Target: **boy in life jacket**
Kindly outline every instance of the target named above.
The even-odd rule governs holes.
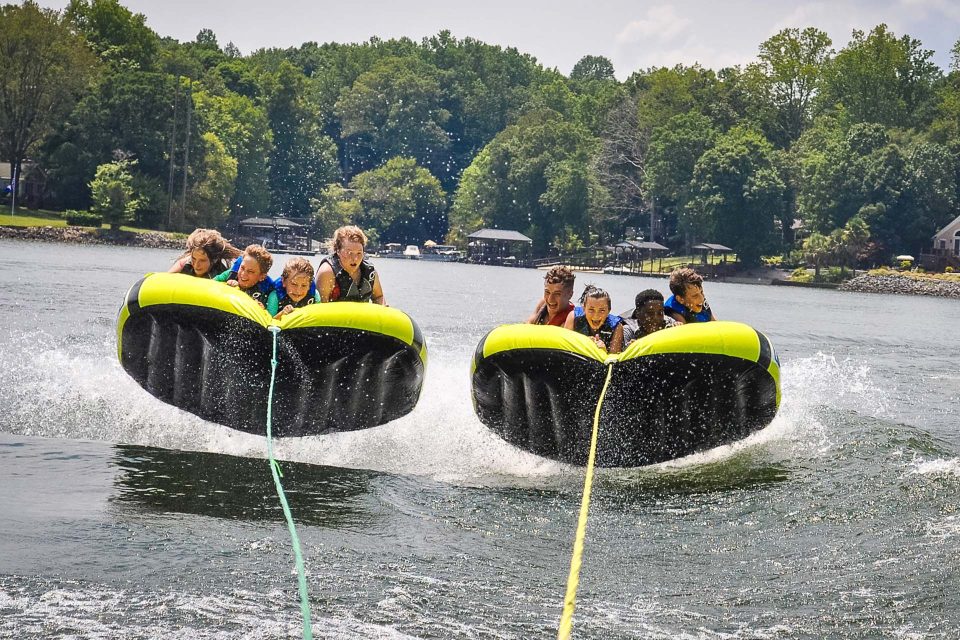
[[[592,285],[587,285],[580,299],[581,306],[575,307],[574,311],[567,316],[564,327],[592,338],[597,345],[611,354],[621,353],[623,346],[623,323],[621,317],[610,313],[612,306],[609,294],[605,291]]]
[[[570,301],[573,294],[575,275],[568,267],[559,265],[551,268],[544,276],[544,292],[543,297],[538,303],[532,315],[526,320],[526,324],[549,325],[562,327],[569,313],[574,310],[574,306]]]
[[[252,298],[273,317],[278,313],[278,300],[274,283],[268,274],[273,262],[272,256],[263,246],[254,244],[247,246],[241,257],[236,260],[230,270],[226,271],[213,279],[219,282],[224,282],[229,285],[238,288]]]
[[[181,273],[198,277],[211,279],[230,269],[230,265],[243,253],[228,241],[216,230],[197,228],[188,237],[186,243],[186,250],[169,269],[169,273]]]
[[[672,295],[664,302],[665,314],[681,324],[696,322],[704,322],[716,320],[710,307],[705,298],[702,287],[703,277],[694,270],[689,268],[680,268],[673,271],[670,276],[669,285]]]
[[[654,289],[647,289],[637,294],[635,298],[635,308],[621,314],[625,325],[624,332],[626,345],[635,340],[660,330],[678,325],[679,323],[665,314],[663,294]]]
[[[280,279],[277,283],[276,291],[279,311],[273,316],[276,320],[298,309],[320,301],[314,283],[314,270],[309,261],[302,257],[293,257],[285,265]]]
[[[361,229],[355,226],[345,226],[339,228],[334,232],[331,245],[332,255],[322,259],[317,270],[316,286],[322,302],[344,301],[371,302],[387,306],[378,273],[373,266],[364,258],[364,254],[367,237]]]

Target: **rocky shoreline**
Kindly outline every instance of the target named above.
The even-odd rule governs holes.
[[[881,275],[868,273],[860,275],[841,284],[838,289],[845,291],[909,295],[921,295],[954,298],[960,299],[960,282],[929,278],[912,277],[903,275]]]
[[[147,232],[113,231],[80,227],[22,227],[0,226],[0,238],[42,242],[49,242],[96,245],[111,245],[168,249],[183,249],[185,239],[161,232]]]

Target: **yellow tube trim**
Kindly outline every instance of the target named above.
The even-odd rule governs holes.
[[[605,351],[596,346],[592,339],[573,331],[559,327],[527,324],[511,324],[498,327],[490,332],[485,339],[482,354],[485,358],[500,352],[516,349],[553,349],[573,353],[602,363],[609,356]]]
[[[256,301],[237,288],[206,279],[171,273],[152,273],[143,279],[138,292],[137,302],[141,308],[159,305],[186,305],[214,309],[247,319],[263,327],[278,326],[283,330],[314,327],[334,327],[361,330],[391,337],[418,348],[421,360],[426,363],[426,344],[415,344],[415,330],[413,321],[404,313],[396,309],[368,303],[344,302],[308,305],[275,321]],[[130,314],[126,301],[118,317],[118,358],[122,350],[121,340],[124,325]]]
[[[757,362],[760,355],[760,341],[755,330],[747,325],[728,321],[716,321],[712,322],[687,324],[655,332],[631,343],[620,356],[621,361],[647,355],[678,353],[700,353],[726,355]]]

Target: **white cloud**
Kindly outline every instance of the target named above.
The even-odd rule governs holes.
[[[898,19],[889,13],[884,17],[880,11],[870,17],[854,4],[815,2],[809,2],[795,6],[793,11],[774,23],[769,33],[768,37],[786,28],[794,28],[803,29],[811,26],[826,32],[832,38],[834,48],[838,50],[847,45],[855,28],[867,32],[881,22],[886,23],[891,30],[897,33],[902,32],[902,25]]]
[[[899,0],[900,6],[908,11],[914,19],[920,20],[928,18],[932,13],[934,18],[943,17],[950,21],[960,21],[960,5],[954,0]]]
[[[660,5],[649,8],[645,18],[630,22],[616,35],[616,43],[621,44],[643,43],[651,40],[663,43],[672,41],[685,32],[692,23],[690,19],[678,15],[672,5]]]

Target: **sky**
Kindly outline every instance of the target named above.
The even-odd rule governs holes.
[[[147,17],[147,24],[159,34],[190,42],[203,27],[213,30],[222,46],[231,41],[246,55],[260,48],[298,46],[304,42],[363,42],[374,36],[384,39],[406,36],[418,41],[446,29],[458,38],[472,37],[493,45],[510,46],[534,56],[541,64],[567,74],[584,54],[609,57],[621,81],[633,72],[655,66],[698,63],[713,70],[754,61],[760,43],[784,28],[814,26],[829,34],[837,51],[846,45],[854,28],[868,32],[882,21],[898,36],[909,35],[934,52],[933,61],[946,71],[950,67],[950,49],[960,37],[960,0],[860,0],[806,1],[686,0],[659,1],[597,0],[590,2],[527,0],[338,0],[120,0],[121,4]],[[68,2],[39,3],[61,10]]]

